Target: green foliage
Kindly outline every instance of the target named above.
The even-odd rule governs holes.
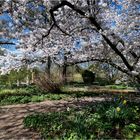
[[[47,99],[48,100],[58,100],[72,98],[76,98],[76,99],[84,97],[91,97],[100,96],[104,96],[104,93],[89,92],[82,90],[83,91],[78,91],[76,88],[75,91],[71,91],[68,86],[66,86],[62,89],[63,91],[64,92],[52,93],[43,91],[38,87],[34,85],[30,85],[32,86],[27,86],[27,87],[11,89],[12,88],[6,88],[0,89],[0,105],[13,104],[25,103],[32,102],[39,102],[43,101]],[[13,101],[13,98],[17,98],[17,100]],[[83,87],[83,85],[79,85],[82,87]],[[12,101],[9,100],[11,99]],[[108,94],[107,95],[108,97]]]
[[[98,62],[95,63],[90,65],[88,69],[95,72],[96,74],[96,79],[97,81],[95,82],[99,82],[101,86],[102,85],[115,84],[115,82],[117,79],[121,79],[122,77],[122,73],[121,73],[116,69],[111,66],[112,65],[106,64],[102,64]]]
[[[6,88],[0,89],[0,98],[1,96],[16,95],[26,95],[35,94],[39,95],[37,94],[41,94],[44,92],[42,90],[35,86],[27,86],[29,87],[21,88],[16,88],[12,89],[10,88]]]
[[[98,82],[100,86],[104,86],[110,84],[110,81],[108,79],[99,77],[96,77],[95,82]]]
[[[31,80],[31,72],[29,69],[28,71],[26,67],[22,67],[19,71],[13,70],[11,70],[9,74],[4,75],[0,75],[0,85],[5,85],[7,87],[11,87],[9,88],[16,87],[17,81],[20,83],[21,81],[24,82],[26,81],[27,75],[30,80]]]
[[[46,100],[58,100],[65,99],[69,97],[68,95],[58,94],[47,93],[46,95],[19,95],[21,96],[17,95],[11,96],[7,96],[1,97],[0,95],[0,105],[4,105],[17,104],[22,104],[32,102],[40,102]]]
[[[95,103],[91,106],[88,106],[81,109],[72,109],[70,108],[63,112],[43,113],[36,113],[25,117],[24,122],[25,127],[32,128],[41,132],[42,136],[46,139],[73,139],[77,140],[82,139],[117,139],[138,138],[140,129],[139,120],[140,122],[140,111],[139,109],[140,105],[135,103],[130,103],[128,104],[122,97],[118,97],[112,102]],[[119,105],[120,110],[116,109]]]
[[[114,89],[132,89],[132,88],[125,85],[108,85],[105,87],[109,88]]]
[[[4,98],[0,100],[0,105],[6,105],[18,103],[26,103],[30,102],[30,97],[28,96],[11,96]]]
[[[3,89],[0,90],[0,105],[18,104],[21,103],[36,102],[40,102],[46,100],[46,99],[51,100],[56,100],[65,99],[71,96],[68,96],[70,95],[59,93],[48,93],[41,90],[40,88],[33,85],[34,86],[28,86],[24,88],[8,89],[7,88]]]
[[[60,94],[54,94],[50,93],[50,94],[45,95],[46,98],[50,100],[58,100],[65,99],[69,97],[69,95],[63,94],[58,93]]]
[[[94,82],[95,78],[95,73],[92,72],[88,70],[84,70],[82,73],[82,76],[84,83],[88,84],[92,84]]]
[[[18,102],[14,102],[13,104],[18,103],[22,103],[23,104],[31,102],[31,97],[29,96],[22,96],[24,97],[20,99],[22,100],[18,100]],[[10,103],[8,102],[7,102],[8,104]]]
[[[32,102],[39,102],[44,101],[45,97],[44,95],[39,96],[36,95],[32,96],[31,101]]]

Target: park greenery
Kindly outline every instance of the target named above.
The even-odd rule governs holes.
[[[131,139],[140,140],[140,38],[140,23],[139,18],[140,8],[140,4],[139,0],[1,0],[0,3],[0,114],[2,108],[28,105],[46,104],[50,102],[55,103],[66,102],[71,104],[71,106],[66,105],[52,111],[46,110],[46,112],[34,111],[25,115],[22,123],[25,129],[36,131],[40,135],[42,139],[82,140],[103,139]]]
[[[94,103],[90,106],[82,108],[74,109],[70,108],[63,112],[47,113],[38,113],[27,116],[24,120],[25,127],[31,128],[36,130],[42,134],[42,138],[53,139],[69,139],[71,140],[76,139],[74,140],[83,139],[116,139],[139,139],[140,137],[139,130],[140,132],[139,120],[140,122],[140,115],[139,104],[133,103],[128,103],[124,98],[120,97],[117,96],[113,102]]]

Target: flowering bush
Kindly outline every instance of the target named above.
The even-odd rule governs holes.
[[[105,113],[106,120],[107,119],[109,120],[113,127],[112,132],[113,135],[119,135],[117,136],[121,135],[122,131],[127,125],[129,126],[133,120],[134,121],[135,121],[139,119],[140,114],[138,113],[139,109],[137,106],[130,107],[130,104],[132,103],[127,104],[127,100],[122,96],[118,96],[114,98],[114,102],[113,103]]]

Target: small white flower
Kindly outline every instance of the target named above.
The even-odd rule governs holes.
[[[71,108],[67,107],[67,111],[70,111],[70,109]]]
[[[136,71],[132,71],[131,73],[135,76],[140,74]]]

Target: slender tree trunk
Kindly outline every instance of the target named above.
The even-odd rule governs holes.
[[[62,73],[63,83],[67,83],[67,58],[68,57],[64,56],[64,63]]]
[[[32,70],[31,75],[31,83],[34,83],[35,81],[35,74]]]
[[[30,83],[29,79],[29,75],[27,75],[26,78],[26,85],[29,85]]]
[[[59,72],[59,81],[63,81],[62,74],[61,70],[62,72],[62,70],[60,66],[61,65],[58,66]]]
[[[51,57],[49,55],[48,57],[47,70],[48,78],[51,78],[51,65],[52,61],[51,63]]]
[[[19,87],[20,83],[18,79],[16,83],[17,87]]]
[[[74,82],[74,66],[72,66],[72,82]]]
[[[136,77],[138,79],[136,79],[139,85],[140,83],[140,75]]]

